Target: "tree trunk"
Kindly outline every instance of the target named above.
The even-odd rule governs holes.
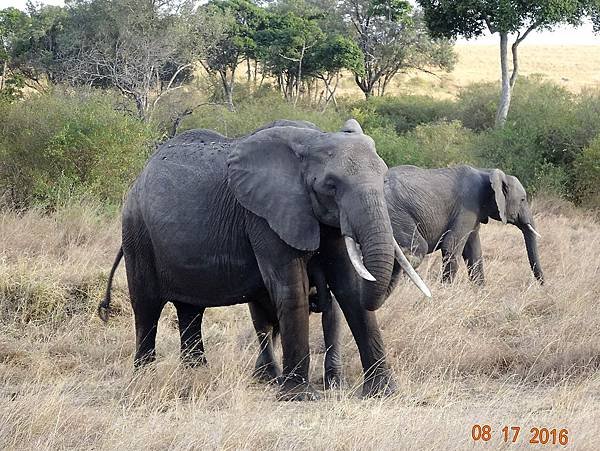
[[[0,80],[0,91],[2,91],[3,90],[5,86],[5,82],[7,71],[7,61],[5,60],[3,61],[3,65],[2,74]]]
[[[231,77],[231,81],[228,80],[227,74],[227,70],[225,69],[223,70],[219,70],[219,74],[221,78],[225,101],[228,111],[232,112],[235,110],[233,100],[233,92],[234,72],[232,72]]]
[[[508,66],[508,34],[504,32],[500,32],[500,48],[501,70],[501,96],[496,116],[495,125],[496,128],[503,128],[506,122],[511,100],[512,92],[511,83]]]

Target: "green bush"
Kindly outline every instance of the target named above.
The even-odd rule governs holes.
[[[189,129],[202,128],[214,130],[226,136],[233,137],[242,136],[270,122],[278,119],[303,120],[313,122],[322,129],[328,131],[339,130],[344,122],[349,116],[343,113],[337,113],[332,108],[323,113],[301,105],[295,106],[281,98],[278,94],[271,91],[262,91],[260,96],[248,98],[245,102],[236,104],[236,112],[230,112],[223,106],[206,106],[196,109],[193,114],[186,118],[182,123],[178,131],[181,132]]]
[[[498,103],[499,89],[497,83],[476,83],[461,89],[459,93],[455,108],[455,118],[461,121],[464,126],[472,130],[479,132],[493,128]]]
[[[440,100],[425,96],[406,95],[397,97],[373,97],[368,100],[354,103],[349,106],[352,113],[361,123],[366,130],[377,127],[392,127],[397,133],[401,134],[414,129],[419,125],[438,122],[453,117],[454,104],[448,100]]]
[[[575,193],[576,200],[584,206],[600,210],[600,137],[598,137],[578,155],[574,165]]]
[[[402,135],[398,135],[389,128],[377,128],[368,133],[375,141],[378,152],[390,167],[405,164],[410,164],[422,167],[443,167],[460,164],[475,164],[475,159],[472,153],[473,143],[475,137],[474,133],[462,127],[458,121],[442,122],[417,126],[414,130]]]
[[[28,206],[34,204],[53,206],[74,195],[88,195],[105,202],[118,203],[131,182],[143,166],[154,138],[152,129],[131,116],[115,111],[113,98],[109,95],[92,92],[67,93],[56,90],[52,93],[32,97],[26,100],[1,107],[0,116],[0,188],[7,199],[17,206]]]
[[[576,96],[559,86],[551,82],[523,78],[519,80],[515,88],[507,123],[503,129],[488,129],[480,131],[477,144],[479,159],[487,166],[499,167],[519,178],[530,192],[548,191],[572,198],[575,189],[572,174],[572,167],[582,150],[597,133],[600,109],[586,96]],[[491,96],[493,91],[491,84],[475,86],[470,92],[472,96],[459,99],[459,109],[464,112],[474,105],[484,105]],[[476,130],[482,127],[488,127],[489,123],[477,120],[470,123],[466,115],[463,119],[468,127]],[[496,107],[487,108],[487,116]],[[466,97],[467,90],[460,94]]]

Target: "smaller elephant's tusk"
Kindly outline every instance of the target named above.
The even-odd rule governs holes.
[[[425,296],[430,298],[432,296],[431,292],[427,286],[414,269],[410,264],[408,260],[402,251],[399,245],[394,238],[394,245],[395,255],[396,259],[402,268],[407,274],[413,283],[422,291]]]
[[[535,229],[531,224],[527,224],[528,229],[537,237],[541,239],[542,237]]]
[[[362,255],[357,243],[353,238],[346,236],[345,238],[345,242],[348,254],[353,265],[358,275],[365,279],[369,281],[376,281],[375,277],[367,270],[362,261]]]

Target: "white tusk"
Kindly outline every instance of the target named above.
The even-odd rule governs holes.
[[[394,245],[395,255],[396,259],[402,268],[407,274],[411,280],[423,293],[427,297],[431,298],[431,292],[429,289],[409,262],[402,251],[396,240],[394,238]]]
[[[367,270],[362,261],[362,255],[358,247],[358,245],[353,238],[346,236],[345,238],[345,242],[348,254],[353,265],[358,275],[365,279],[369,281],[376,281],[373,275]]]
[[[532,233],[537,237],[541,239],[542,237],[535,229],[531,224],[527,224],[527,226]]]

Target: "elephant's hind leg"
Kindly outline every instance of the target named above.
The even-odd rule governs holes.
[[[192,367],[200,366],[207,363],[203,344],[201,327],[203,315],[205,310],[204,308],[181,302],[174,302],[177,312],[179,327],[181,346],[181,358],[183,363]]]
[[[479,231],[475,230],[471,234],[468,239],[463,250],[462,255],[467,267],[470,280],[474,283],[480,286],[483,286],[485,282],[483,260],[479,235]]]
[[[161,296],[160,288],[155,267],[155,263],[151,242],[143,225],[127,223],[129,230],[138,229],[132,233],[124,234],[123,249],[125,260],[130,299],[134,315],[136,338],[136,350],[134,360],[134,366],[139,367],[154,361],[156,356],[155,346],[158,323],[162,309],[165,303]]]

